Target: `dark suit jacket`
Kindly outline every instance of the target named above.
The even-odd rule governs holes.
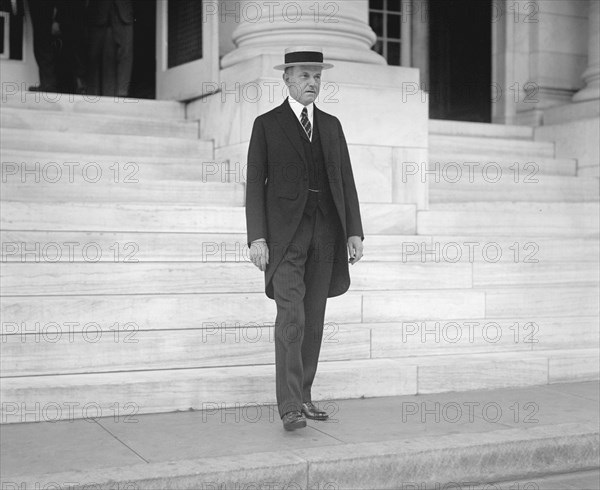
[[[265,294],[273,299],[272,277],[301,220],[308,196],[307,162],[298,128],[297,119],[286,99],[282,105],[256,118],[253,129],[248,152],[246,204],[247,236],[248,244],[259,238],[266,238],[269,247],[270,261],[265,272]],[[314,115],[322,143],[329,183],[343,232],[338,238],[335,249],[335,259],[328,297],[340,295],[348,290],[350,283],[348,267],[347,237],[358,236],[364,239],[358,199],[346,141],[338,119],[318,109],[315,104]]]
[[[132,0],[90,0],[88,8],[88,17],[91,24],[98,25],[105,25],[109,19],[109,13],[113,3],[120,19],[125,24],[132,24],[134,20],[133,4]]]

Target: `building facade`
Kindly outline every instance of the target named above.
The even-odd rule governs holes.
[[[287,46],[318,45],[335,68],[325,71],[318,106],[341,119],[349,148],[365,226],[365,258],[353,268],[350,292],[329,302],[327,332],[314,396],[323,399],[426,393],[598,379],[598,212],[600,107],[599,0],[299,0],[295,1],[229,0],[141,0],[135,2],[134,65],[129,98],[28,92],[38,82],[28,2],[2,2],[3,42],[0,64],[2,89],[2,422],[39,421],[39,411],[49,420],[73,416],[64,408],[91,404],[108,415],[112,406],[143,413],[274,401],[273,305],[263,294],[262,277],[247,259],[243,206],[246,155],[254,118],[282,103],[287,93],[277,66]],[[79,169],[78,165],[114,177],[115,169],[139,171],[136,185],[124,185],[124,172],[108,181],[51,179],[35,169]],[[106,251],[103,259],[45,256],[46,249],[75,242]],[[129,244],[138,260],[128,263],[122,253],[113,260],[116,245]]]

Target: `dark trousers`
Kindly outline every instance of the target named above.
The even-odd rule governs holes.
[[[133,24],[124,24],[113,6],[109,16],[109,22],[105,25],[90,25],[90,43],[88,65],[88,93],[96,95],[118,96],[123,97],[128,96],[133,64]]]
[[[79,88],[85,77],[86,68],[85,64],[86,48],[85,11],[84,2],[80,0],[29,0],[33,28],[34,44],[34,55],[39,68],[40,86],[41,90],[71,92]],[[52,27],[55,7],[57,11],[56,19],[60,27],[60,36],[52,36]]]
[[[293,238],[273,276],[274,297],[277,307],[277,314],[275,326],[276,380],[276,392],[280,417],[291,410],[300,410],[302,402],[311,401],[311,389],[317,368],[323,333],[325,310],[333,266],[335,240],[341,232],[337,213],[331,212],[325,215],[318,208],[312,215],[304,214]]]
[[[35,58],[38,65],[41,89],[49,91],[56,91],[58,87],[57,64],[58,57],[57,40],[52,34],[52,28],[54,13],[56,2],[45,0],[29,0],[33,31],[33,45]]]
[[[67,65],[68,83],[73,84],[78,78],[80,82],[85,82],[86,72],[87,44],[88,43],[86,23],[86,17],[85,2],[81,0],[61,0],[57,2],[59,10],[59,22],[61,30],[63,42],[63,51],[64,61]]]

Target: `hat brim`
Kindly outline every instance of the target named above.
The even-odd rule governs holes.
[[[288,63],[275,66],[274,69],[279,70],[284,70],[289,67],[298,66],[317,66],[323,69],[323,70],[332,68],[335,66],[329,63],[311,62],[295,62],[293,63]]]

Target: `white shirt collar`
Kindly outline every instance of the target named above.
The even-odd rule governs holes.
[[[301,113],[305,106],[300,103],[294,99],[290,96],[288,99],[289,104],[299,121],[301,122]],[[306,106],[308,114],[308,118],[310,122],[312,127],[314,127],[313,121],[314,111],[314,103],[311,103],[307,106]]]

